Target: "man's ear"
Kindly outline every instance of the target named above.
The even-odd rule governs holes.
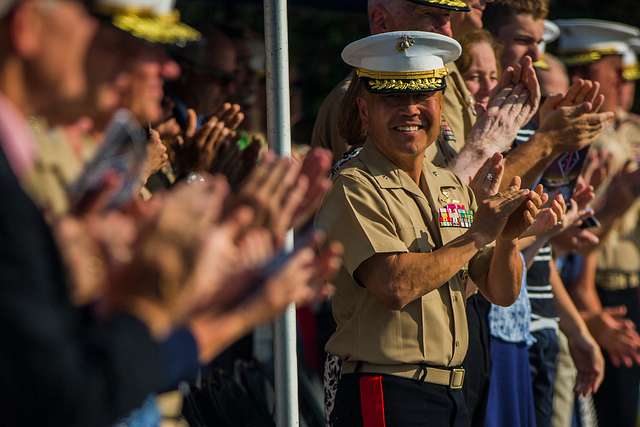
[[[28,58],[32,58],[38,55],[40,46],[39,39],[39,35],[41,34],[43,22],[39,12],[37,2],[32,0],[26,0],[17,5],[9,22],[9,31],[13,49],[21,57]]]
[[[392,31],[393,25],[393,17],[391,13],[382,5],[376,5],[370,10],[369,14],[370,30],[371,34],[378,34]]]
[[[369,115],[368,106],[365,99],[359,95],[356,99],[356,104],[358,109],[359,115],[363,130],[367,130],[369,126]]]

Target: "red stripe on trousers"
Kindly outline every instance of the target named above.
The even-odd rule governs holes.
[[[363,427],[386,427],[384,404],[384,399],[382,382],[383,376],[364,376],[360,378],[360,396]]]

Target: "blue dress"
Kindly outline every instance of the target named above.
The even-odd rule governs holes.
[[[485,422],[485,427],[536,427],[536,422],[529,359],[528,346],[534,341],[530,333],[531,309],[526,289],[526,269],[523,273],[521,292],[516,302],[509,307],[492,306],[489,316],[491,359],[491,367],[487,414]]]

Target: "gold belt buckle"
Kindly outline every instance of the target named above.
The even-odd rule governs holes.
[[[465,369],[460,368],[456,369],[452,369],[451,372],[449,388],[453,390],[458,390],[463,388],[464,381],[465,375]]]
[[[629,288],[635,288],[639,287],[640,283],[640,278],[638,274],[639,273],[631,273],[628,279],[628,284]]]

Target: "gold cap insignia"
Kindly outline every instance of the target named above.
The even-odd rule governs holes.
[[[397,45],[396,47],[399,52],[404,52],[414,45],[416,43],[414,38],[406,35],[403,35],[399,40]]]

